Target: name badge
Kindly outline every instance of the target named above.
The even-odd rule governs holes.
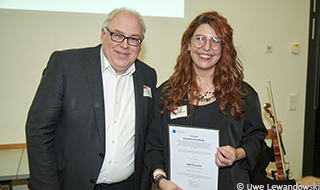
[[[187,117],[187,105],[182,105],[184,106],[180,106],[176,108],[175,108],[173,112],[172,111],[170,116],[172,120],[173,119],[184,117]]]
[[[152,93],[151,88],[145,85],[143,87],[143,95],[144,97],[148,97],[152,98]]]

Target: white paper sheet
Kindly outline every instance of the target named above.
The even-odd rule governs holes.
[[[170,172],[171,180],[184,190],[202,190],[207,189],[214,190],[218,189],[218,168],[215,163],[215,154],[219,145],[219,130],[214,130],[183,126],[175,125],[169,125],[170,154]]]

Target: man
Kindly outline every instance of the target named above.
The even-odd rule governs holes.
[[[148,183],[143,183],[143,155],[145,151],[145,140],[153,115],[153,96],[156,85],[156,71],[137,59],[145,32],[145,25],[139,13],[125,8],[121,8],[111,11],[103,25],[101,36],[101,44],[95,47],[54,52],[51,56],[42,78],[29,112],[26,127],[27,144],[29,159],[30,175],[29,188],[33,190],[85,190],[116,189],[127,190],[141,189]]]

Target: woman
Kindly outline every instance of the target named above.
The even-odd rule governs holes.
[[[203,128],[216,129],[220,129],[220,147],[218,147],[215,157],[211,162],[219,167],[219,173],[218,186],[220,190],[233,189],[237,189],[237,183],[249,184],[248,170],[253,168],[262,143],[267,133],[261,117],[260,103],[257,94],[252,87],[243,81],[243,75],[242,68],[233,44],[233,30],[227,22],[227,19],[216,12],[205,12],[194,19],[182,36],[181,47],[181,51],[178,57],[174,72],[170,78],[160,86],[156,95],[160,97],[158,103],[154,123],[150,130],[149,136],[147,142],[148,149],[146,154],[147,162],[153,179],[161,189],[180,189],[177,185],[170,181],[169,170],[170,165],[169,161],[168,124],[175,124],[197,126]],[[188,109],[186,117],[173,117],[181,107],[186,105]]]

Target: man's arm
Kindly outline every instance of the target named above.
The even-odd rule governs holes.
[[[57,53],[53,53],[44,72],[39,86],[29,111],[26,126],[26,131],[27,147],[29,160],[30,176],[29,185],[33,190],[42,189],[50,190],[59,189],[59,182],[57,164],[55,159],[54,146],[54,133],[58,124],[62,108],[63,95],[62,80],[62,68]]]

